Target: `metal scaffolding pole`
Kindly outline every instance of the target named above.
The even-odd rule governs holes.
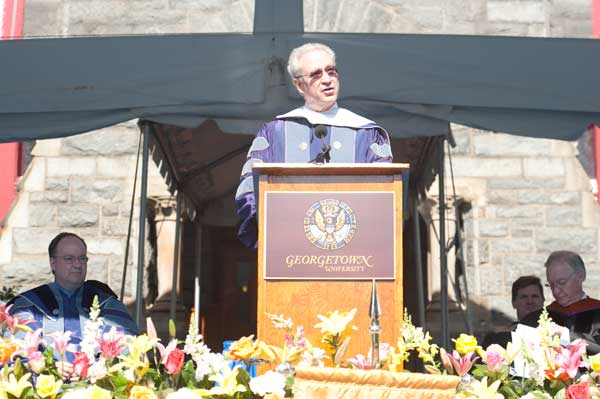
[[[175,230],[174,253],[173,265],[172,282],[172,286],[170,298],[170,320],[176,321],[177,284],[178,280],[178,275],[180,260],[180,244],[181,214],[181,208],[182,204],[180,192],[177,193],[176,210],[176,223]]]
[[[415,241],[415,261],[417,285],[418,307],[419,324],[425,329],[426,325],[425,310],[425,302],[423,284],[423,270],[421,252],[420,222],[420,217],[417,204],[418,200],[416,197],[413,209],[413,233]]]
[[[141,179],[140,200],[139,223],[138,252],[137,282],[136,287],[136,309],[135,320],[138,326],[142,326],[142,319],[144,311],[143,306],[143,275],[144,265],[145,243],[146,216],[147,196],[148,163],[149,157],[149,125],[146,123],[143,128],[143,143],[142,164]]]
[[[448,325],[448,289],[447,266],[447,260],[445,242],[446,244],[445,215],[445,172],[444,174],[445,155],[444,148],[445,140],[440,138],[438,146],[438,163],[439,169],[438,173],[439,195],[439,219],[440,273],[440,306],[441,324],[442,346],[448,351],[450,347]]]
[[[201,225],[198,229],[198,234],[196,243],[196,247],[199,248],[200,252],[197,257],[195,266],[194,287],[194,323],[199,329],[201,333],[205,333],[204,332],[200,323],[200,306],[201,284],[200,278],[202,265],[202,250],[203,230]]]

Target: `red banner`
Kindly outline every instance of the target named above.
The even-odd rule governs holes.
[[[24,8],[25,0],[0,0],[0,10],[1,14],[0,23],[0,39],[15,39],[22,38],[23,34]]]

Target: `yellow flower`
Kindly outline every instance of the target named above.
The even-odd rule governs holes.
[[[152,349],[159,340],[156,338],[150,338],[147,334],[143,334],[138,336],[129,336],[126,344],[129,350],[130,356],[135,358],[138,357],[144,357],[147,352]]]
[[[22,394],[25,389],[32,386],[30,382],[28,381],[31,375],[30,373],[27,373],[18,380],[16,379],[15,375],[11,373],[8,377],[8,380],[0,381],[0,386],[5,392],[10,394],[17,398],[19,398]]]
[[[267,348],[273,355],[273,357],[269,357],[270,360],[277,360],[278,363],[294,363],[299,360],[299,358],[303,351],[303,349],[296,347],[290,347],[287,345],[285,345],[281,348],[274,346],[268,346]],[[265,352],[264,348],[262,352]]]
[[[451,339],[455,344],[455,348],[459,354],[463,356],[469,353],[473,352],[477,352],[481,354],[481,349],[478,345],[477,339],[473,336],[463,333],[456,339]]]
[[[341,313],[336,310],[333,312],[328,312],[327,316],[319,315],[316,316],[322,321],[314,326],[316,328],[321,328],[321,333],[332,335],[344,335],[347,329],[357,330],[357,326],[350,326],[350,323],[354,317],[357,310],[356,307],[350,311]]]
[[[14,343],[12,339],[10,339],[0,338],[0,364],[4,364],[10,360],[14,352],[18,349],[16,344]]]
[[[140,361],[140,357],[132,357],[130,352],[129,354],[123,356],[119,356],[120,362],[110,367],[109,372],[113,372],[125,369],[124,370],[124,374],[128,380],[135,383],[139,379],[143,377],[149,369],[150,365],[149,361],[145,355]]]
[[[471,389],[469,389],[469,393],[471,393],[478,399],[502,399],[504,398],[502,394],[498,393],[498,389],[501,382],[501,380],[497,380],[489,386],[487,384],[487,376],[480,381],[474,380],[471,385]]]
[[[402,372],[404,369],[404,364],[409,358],[409,352],[405,351],[404,348],[399,347],[399,348],[390,347],[386,360],[387,364],[388,371],[398,372]]]
[[[588,358],[590,367],[594,372],[600,372],[600,353],[593,356],[591,356]]]
[[[230,347],[228,353],[227,351],[225,356],[233,360],[247,360],[260,354],[259,342],[256,342],[253,340],[254,336],[250,334],[250,336],[241,338],[237,341],[233,342]]]
[[[129,399],[158,399],[154,391],[151,389],[144,386],[143,386],[136,385],[131,388],[129,396]]]
[[[37,377],[36,386],[35,385],[36,391],[40,397],[45,398],[49,397],[54,399],[58,393],[63,383],[62,380],[55,380],[55,377],[51,375],[46,375],[42,374]]]
[[[520,347],[516,345],[515,344],[514,346],[512,342],[508,342],[505,353],[504,354],[504,360],[509,364],[511,364],[519,353],[520,353]]]
[[[236,367],[224,375],[219,374],[212,378],[218,385],[211,388],[208,392],[212,395],[223,395],[234,396],[238,392],[246,392],[246,387],[242,385],[237,383],[237,377],[239,366]]]
[[[200,397],[200,398],[211,397],[212,395],[209,390],[200,388],[196,388],[198,389],[191,389],[192,393]]]
[[[261,341],[260,341],[258,345],[258,352],[257,357],[264,358],[268,359],[268,360],[272,361],[276,360],[278,355],[277,350],[278,348],[274,346],[266,344],[265,342]]]
[[[91,385],[86,389],[85,394],[85,399],[112,399],[112,393],[109,391],[99,387],[95,385]]]

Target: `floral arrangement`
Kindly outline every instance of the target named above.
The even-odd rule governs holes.
[[[335,311],[318,316],[319,322],[313,327],[320,328],[325,349],[312,345],[304,335],[304,329],[282,315],[269,315],[274,326],[283,331],[282,346],[271,345],[251,336],[238,339],[224,354],[212,352],[204,343],[192,322],[184,342],[173,338],[164,346],[149,319],[147,335],[127,336],[112,328],[108,331],[104,328],[96,298],[92,307],[79,349],[69,343],[71,332],[42,335],[42,331],[29,329],[28,322],[10,314],[10,307],[0,306],[0,399],[198,399],[280,399],[293,396],[293,366],[328,366],[372,369],[371,353],[344,358],[352,335],[356,328],[352,323],[356,309],[346,312]],[[475,337],[464,334],[453,340],[456,348],[450,354],[431,342],[431,336],[421,328],[413,325],[410,316],[405,312],[400,335],[395,345],[380,344],[380,367],[393,372],[404,372],[404,365],[413,352],[421,359],[427,372],[435,374],[455,374],[463,377],[456,394],[457,399],[500,399],[504,398],[549,399],[577,399],[600,398],[600,355],[586,356],[586,342],[579,339],[562,346],[558,340],[562,330],[543,313],[537,330],[504,347],[492,345],[485,349],[479,346]],[[258,362],[270,362],[274,369],[252,378],[243,366],[232,366],[232,360],[248,366]],[[175,338],[174,324],[170,323],[170,335]],[[73,360],[66,364],[67,356]]]
[[[272,371],[252,379],[241,366],[230,367],[230,361],[225,355],[212,352],[203,342],[192,322],[184,343],[173,338],[164,346],[160,341],[150,320],[148,324],[148,333],[137,336],[127,336],[113,328],[103,333],[98,302],[96,298],[83,332],[83,339],[79,348],[69,343],[71,332],[51,334],[43,337],[41,329],[34,331],[27,326],[28,322],[9,314],[10,307],[0,306],[0,366],[0,399],[112,399],[163,399],[203,398],[226,399],[283,398],[286,394],[286,378]],[[235,358],[252,338],[245,338],[233,345],[230,358]],[[70,351],[73,359],[68,365],[65,361]],[[174,325],[170,323],[171,336],[175,336]]]
[[[600,391],[597,387],[600,383],[600,354],[589,357],[586,353],[587,342],[581,339],[561,344],[559,338],[564,332],[564,328],[554,324],[544,311],[540,318],[538,327],[529,329],[527,333],[508,343],[506,347],[494,344],[485,349],[481,348],[474,337],[464,334],[455,340],[455,349],[450,355],[441,349],[441,358],[446,372],[462,376],[462,381],[458,388],[457,399],[500,399],[504,398],[547,399],[581,399],[600,398]]]

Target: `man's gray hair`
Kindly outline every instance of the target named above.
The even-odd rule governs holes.
[[[322,51],[331,57],[335,65],[336,57],[335,52],[329,47],[323,44],[319,43],[307,43],[303,45],[292,50],[289,57],[287,69],[290,76],[293,80],[301,74],[299,62],[300,58],[305,54],[315,50]]]
[[[586,275],[586,270],[585,265],[581,257],[576,253],[571,251],[563,250],[555,251],[551,253],[545,263],[545,267],[547,268],[556,263],[565,263],[569,265],[573,270],[575,272],[579,271],[583,272],[584,279]]]

